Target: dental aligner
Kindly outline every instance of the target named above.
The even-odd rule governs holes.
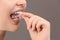
[[[22,12],[15,12],[15,16],[13,16],[11,17],[15,19],[16,18],[20,18],[21,20],[22,16]]]

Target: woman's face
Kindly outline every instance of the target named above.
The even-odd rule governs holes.
[[[6,28],[8,27],[8,29],[12,28],[11,32],[13,30],[14,31],[14,29],[18,29],[14,27],[17,27],[17,24],[15,25],[15,24],[12,24],[14,21],[12,20],[10,16],[12,13],[17,11],[18,12],[18,11],[24,11],[25,8],[26,8],[26,0],[0,0],[0,23],[1,25],[0,25],[2,27],[2,24],[4,24],[4,26],[3,26],[4,27],[4,26],[7,26],[5,27]],[[15,22],[17,22],[17,20]],[[14,29],[13,28],[14,28]],[[10,31],[10,30],[9,31]]]
[[[26,6],[26,0],[0,0],[0,8],[1,10],[0,11],[4,10],[2,11],[5,12],[3,11],[8,12],[19,10],[23,10],[23,12]]]

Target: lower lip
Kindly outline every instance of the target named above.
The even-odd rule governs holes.
[[[17,25],[20,21],[20,19],[18,18],[14,19],[12,19],[13,23],[13,24]]]

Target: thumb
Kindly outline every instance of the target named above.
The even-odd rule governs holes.
[[[26,17],[30,18],[34,15],[32,13],[24,12],[21,14]]]
[[[28,26],[29,20],[29,18],[27,17],[23,17],[23,18],[25,21],[27,26]]]
[[[23,12],[22,15],[22,17],[25,21],[28,26],[29,20],[33,15],[33,14],[27,12]]]

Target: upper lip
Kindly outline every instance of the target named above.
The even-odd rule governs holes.
[[[19,11],[23,12],[25,10],[21,8],[22,9],[18,9],[14,12],[19,12]]]
[[[23,12],[25,10],[22,8],[20,8],[16,10],[11,13],[19,12]]]

